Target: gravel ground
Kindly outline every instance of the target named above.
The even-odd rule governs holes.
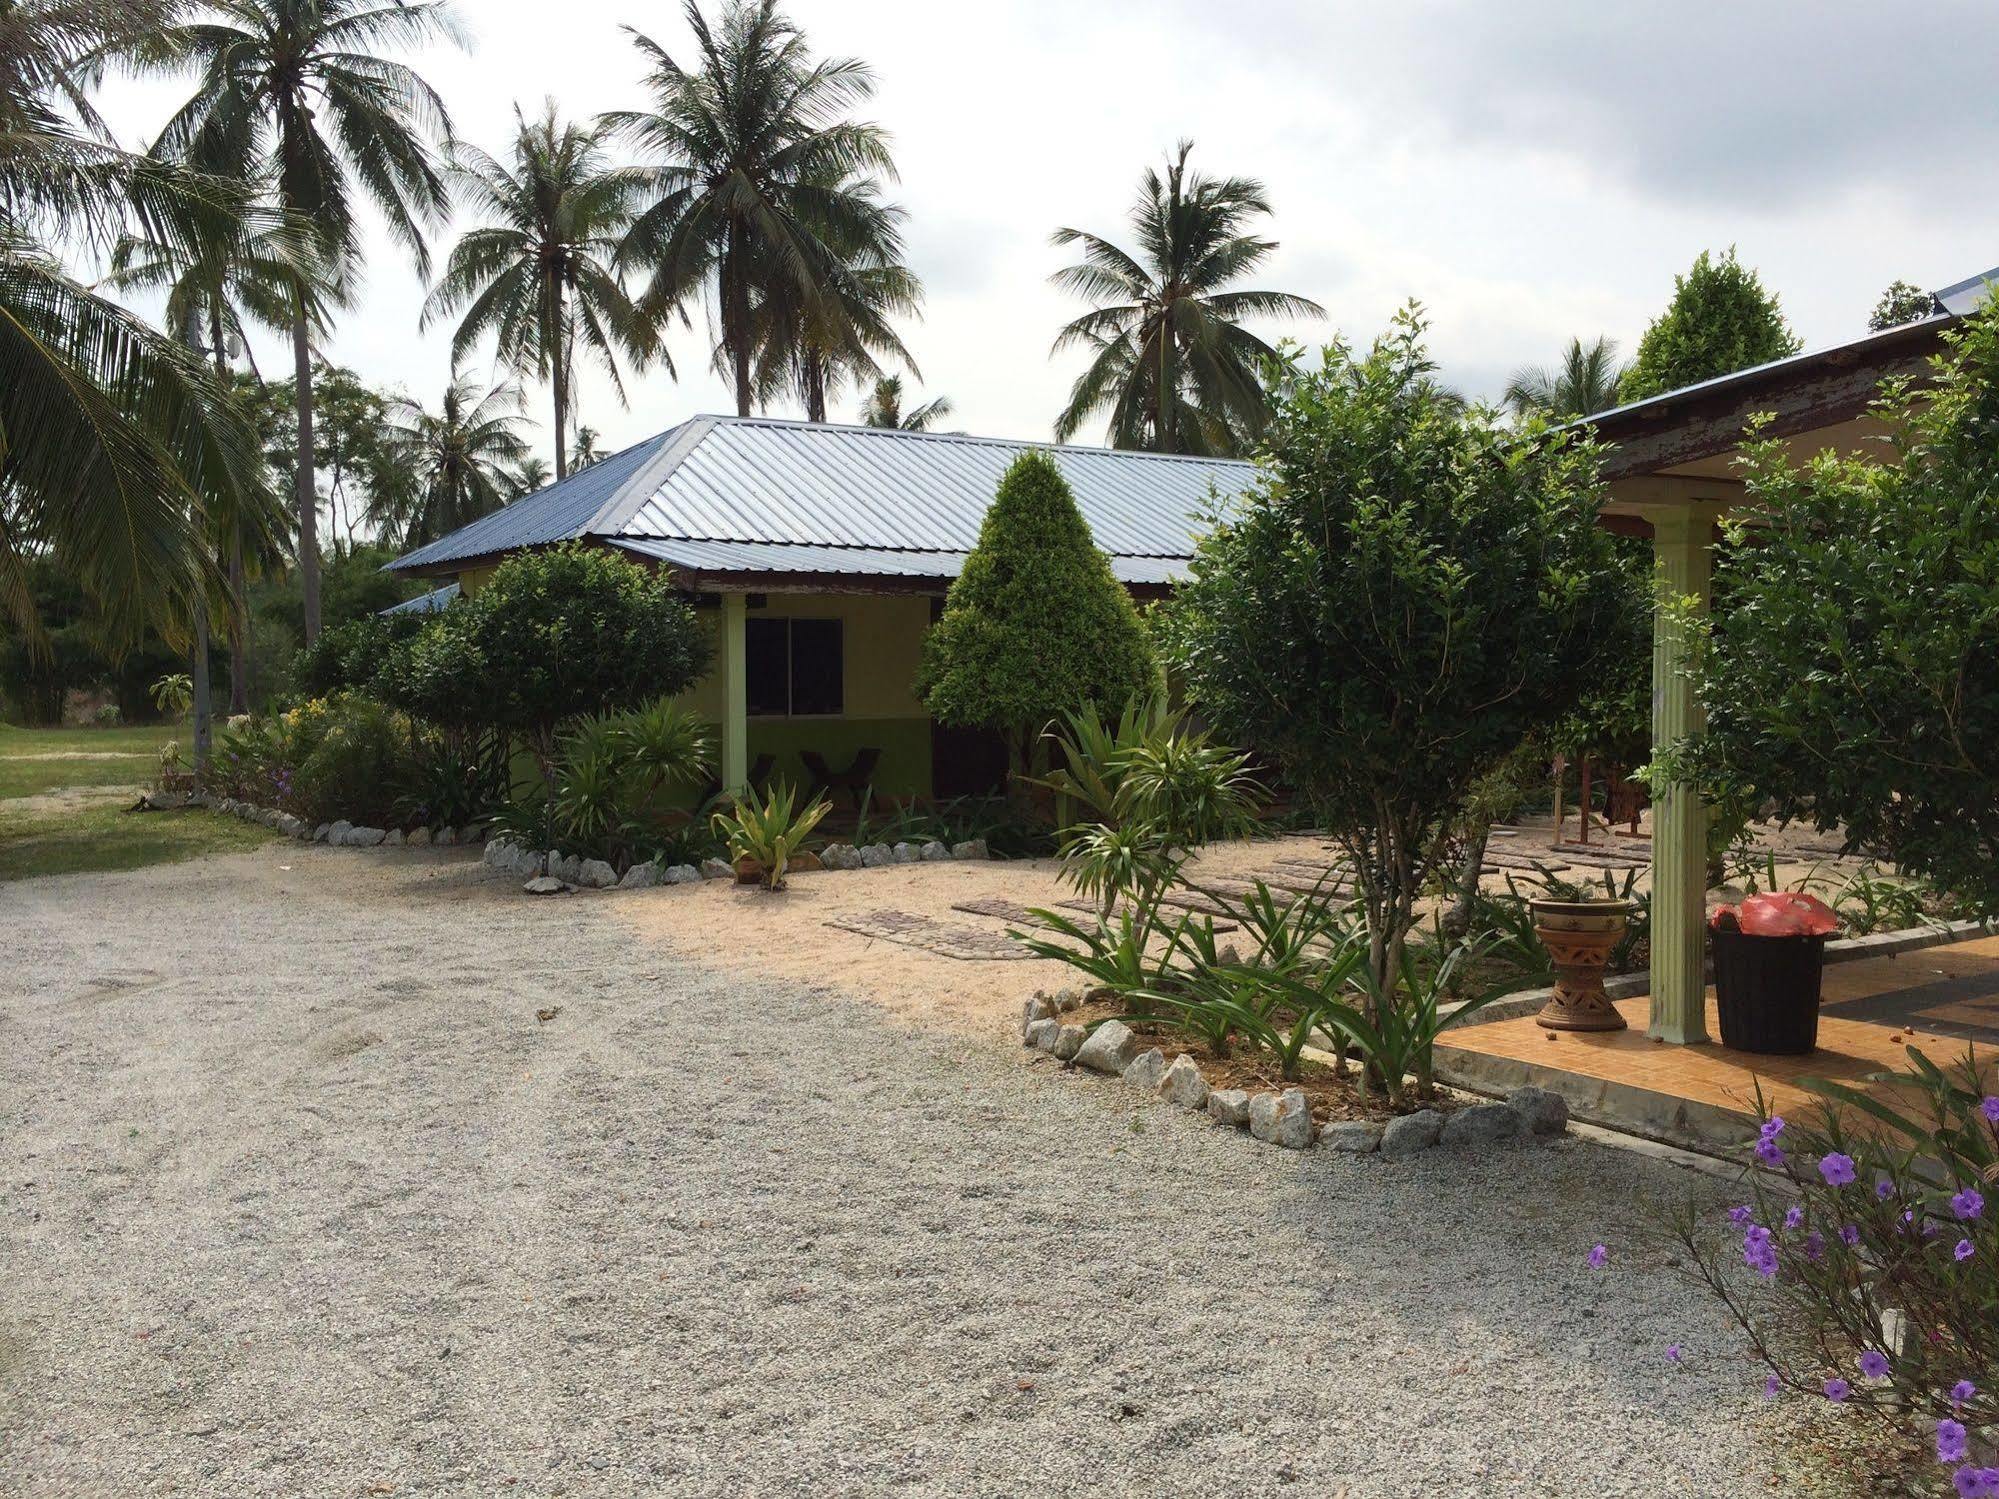
[[[1808,1491],[1779,1467],[1790,1435],[1708,1306],[1616,1225],[1710,1183],[1637,1157],[1579,1143],[1470,1161],[1436,1152],[1409,1164],[1286,1154],[975,1037],[915,1031],[854,995],[705,969],[634,939],[616,904],[673,900],[674,891],[529,902],[461,855],[277,848],[196,865],[0,886],[0,1470],[0,1494],[563,1494],[1727,1495]],[[1582,1265],[1599,1236],[1618,1249],[1610,1272]]]

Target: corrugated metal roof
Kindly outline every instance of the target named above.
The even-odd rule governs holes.
[[[976,538],[1002,473],[1024,451],[1047,451],[1064,473],[1099,546],[1116,558],[1132,559],[1127,582],[1168,582],[1170,560],[1189,557],[1210,500],[1245,490],[1256,470],[1245,462],[755,418],[698,417],[392,563],[398,569],[430,568],[515,548],[589,536],[624,544],[673,543],[672,552],[633,548],[699,570],[853,572],[909,577],[952,576]],[[692,544],[736,543],[783,550],[728,552],[740,566],[726,567],[721,551],[689,552]],[[812,549],[816,566],[793,565],[795,548]],[[829,548],[849,555],[829,561]]]
[[[756,573],[875,576],[947,582],[957,577],[968,554],[964,551],[927,551],[754,542],[719,542],[625,537],[615,540],[618,547],[693,573]],[[1186,559],[1110,556],[1113,575],[1126,584],[1165,584],[1175,582],[1186,571]]]
[[[430,592],[388,607],[378,612],[382,616],[410,613],[429,613],[441,610],[458,597],[460,592],[460,584],[453,582]]]
[[[392,570],[411,570],[567,540],[589,534],[589,522],[644,469],[647,463],[681,429],[673,429],[629,447],[534,493],[518,500],[390,563]]]
[[[1999,282],[1999,266],[1938,291],[1932,294],[1944,312],[1956,316],[1964,316],[1974,311],[1986,301],[1994,284]]]

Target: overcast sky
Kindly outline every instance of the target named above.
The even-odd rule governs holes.
[[[926,316],[905,335],[922,369],[921,396],[950,395],[957,427],[980,434],[1047,438],[1081,356],[1048,357],[1054,333],[1081,309],[1046,284],[1068,257],[1047,243],[1051,228],[1071,224],[1128,242],[1125,217],[1141,169],[1186,135],[1202,169],[1263,178],[1277,212],[1262,228],[1282,243],[1258,282],[1321,302],[1327,322],[1259,328],[1267,336],[1371,338],[1404,298],[1427,303],[1444,375],[1468,394],[1495,398],[1513,367],[1552,360],[1571,335],[1611,334],[1629,351],[1699,249],[1732,245],[1762,274],[1809,347],[1860,334],[1876,295],[1897,276],[1931,289],[1999,265],[1999,7],[1980,0],[1758,0],[1329,3],[1325,0],[926,0],[795,0],[789,9],[819,52],[864,57],[880,79],[869,115],[893,133],[911,264],[927,286]],[[516,101],[532,112],[546,95],[577,117],[644,104],[627,22],[680,52],[689,40],[677,6],[628,0],[460,0],[472,50],[428,52],[416,61],[448,102],[459,135],[500,155]],[[377,235],[362,303],[338,329],[331,357],[434,404],[448,376],[448,331],[416,331],[424,290],[404,255]],[[674,349],[681,377],[640,376],[624,410],[600,378],[585,380],[581,415],[614,449],[696,413],[733,410],[727,386],[708,372],[709,328],[701,316]],[[185,81],[108,84],[105,111],[130,144],[143,144],[189,87]],[[286,346],[272,338],[257,350],[266,373],[288,370]],[[542,447],[548,443],[546,391],[528,389]],[[834,419],[853,420],[856,395],[836,398]]]

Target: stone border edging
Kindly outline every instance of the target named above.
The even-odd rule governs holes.
[[[637,889],[735,878],[735,868],[726,860],[710,858],[697,865],[683,863],[664,867],[654,862],[632,865],[621,878],[608,862],[548,850],[546,877],[569,889]],[[875,844],[859,850],[847,844],[831,844],[816,856],[820,869],[838,871],[928,862],[985,861],[991,857],[985,839],[972,839],[948,847],[936,839],[921,845],[904,842],[895,845]],[[488,867],[533,879],[542,876],[542,854],[502,837],[488,841],[482,860]]]
[[[177,805],[202,807],[265,826],[297,841],[359,848],[475,845],[485,840],[488,831],[481,825],[435,829],[425,826],[408,829],[385,829],[356,825],[345,820],[311,826],[293,814],[230,798],[193,793]],[[148,802],[161,810],[175,803],[154,801],[149,793]]]
[[[1052,995],[1039,991],[1022,1004],[1022,1044],[1071,1066],[1120,1078],[1166,1102],[1205,1114],[1218,1123],[1247,1129],[1253,1137],[1285,1149],[1304,1150],[1316,1145],[1338,1153],[1404,1157],[1434,1147],[1486,1149],[1517,1142],[1532,1143],[1565,1133],[1568,1122],[1568,1104],[1559,1094],[1530,1085],[1512,1090],[1502,1102],[1476,1104],[1450,1114],[1429,1108],[1379,1124],[1364,1120],[1334,1120],[1315,1128],[1306,1094],[1296,1087],[1277,1092],[1211,1088],[1191,1055],[1181,1054],[1169,1065],[1159,1047],[1140,1050],[1138,1037],[1120,1020],[1105,1020],[1092,1031],[1061,1017],[1081,1007],[1083,995],[1072,988]]]

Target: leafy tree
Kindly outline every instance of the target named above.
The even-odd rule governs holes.
[[[1933,294],[1899,278],[1890,284],[1877,302],[1868,319],[1869,330],[1877,332],[1893,327],[1926,319],[1937,310],[1937,302]]]
[[[510,557],[478,592],[427,618],[422,629],[388,657],[373,684],[378,694],[415,716],[447,728],[492,729],[516,738],[533,754],[552,796],[559,732],[584,716],[640,706],[684,691],[707,671],[712,646],[691,605],[665,578],[604,549],[574,545]]]
[[[132,228],[190,258],[254,228],[241,188],[117,149],[90,102],[91,87],[107,62],[147,52],[169,15],[158,0],[70,0],[66,3],[0,7],[0,611],[32,649],[43,648],[29,563],[36,556],[52,556],[88,595],[108,631],[130,642],[150,623],[180,635],[215,579],[202,525],[211,504],[256,493],[263,481],[250,428],[196,355],[65,273],[50,247],[66,242],[106,250]]]
[[[602,460],[607,454],[600,444],[600,434],[593,428],[586,425],[578,427],[569,459],[569,470],[573,473],[589,467]]]
[[[327,261],[344,266],[359,253],[357,197],[371,201],[415,259],[420,274],[428,274],[424,228],[444,215],[448,196],[429,141],[450,136],[449,116],[441,99],[414,70],[386,55],[386,50],[458,35],[447,0],[207,0],[200,17],[163,33],[157,56],[174,65],[191,65],[201,73],[196,93],[163,131],[157,150],[240,182],[273,182],[280,207],[315,228]],[[302,303],[291,318],[297,407],[296,501],[306,640],[317,635],[321,621],[313,417],[312,325]]]
[[[406,510],[371,513],[378,527],[400,535],[402,545],[414,550],[504,506],[511,497],[510,469],[529,456],[519,428],[522,422],[520,393],[508,384],[484,391],[472,377],[460,375],[447,387],[440,412],[433,414],[409,399],[396,402],[389,409],[388,444],[412,479],[410,505]]]
[[[461,235],[423,313],[423,323],[465,309],[453,338],[453,361],[461,360],[489,331],[495,336],[501,361],[518,374],[550,382],[557,479],[567,474],[567,438],[578,348],[606,371],[621,400],[625,397],[617,359],[621,352],[642,364],[656,352],[672,375],[672,363],[633,304],[613,266],[618,242],[630,224],[635,186],[632,176],[611,166],[602,147],[606,127],[563,124],[552,99],[532,124],[516,111],[516,131],[509,164],[462,143],[453,147],[451,175],[461,202],[488,222]]]
[[[344,691],[368,691],[375,677],[395,651],[422,631],[431,616],[414,611],[388,614],[371,613],[326,626],[312,644],[301,649],[294,657],[290,673],[292,691],[302,699],[327,698]]]
[[[1584,435],[1530,426],[1524,436],[1450,404],[1432,380],[1420,311],[1410,307],[1364,357],[1336,342],[1319,370],[1285,369],[1257,483],[1225,511],[1200,546],[1171,615],[1172,650],[1190,696],[1223,737],[1273,758],[1352,860],[1371,928],[1371,967],[1379,991],[1392,993],[1416,900],[1447,856],[1458,815],[1477,784],[1596,678],[1622,587],[1609,536],[1598,527],[1598,451]]]
[[[948,420],[954,411],[950,398],[941,396],[907,411],[903,409],[903,385],[900,375],[886,375],[876,380],[860,413],[861,424],[874,428],[921,432],[930,430],[938,422]]]
[[[1260,373],[1275,351],[1240,325],[1244,317],[1323,317],[1319,305],[1294,294],[1228,288],[1266,261],[1278,243],[1243,232],[1248,221],[1272,212],[1263,184],[1249,177],[1209,178],[1187,168],[1193,142],[1181,141],[1163,179],[1148,168],[1131,215],[1139,249],[1133,254],[1094,234],[1067,227],[1053,233],[1054,245],[1081,244],[1084,259],[1054,275],[1053,283],[1098,305],[1063,328],[1053,352],[1081,346],[1093,354],[1055,425],[1056,439],[1067,442],[1096,414],[1108,411],[1112,446],[1175,453],[1232,455],[1245,450],[1268,420],[1268,401]]]
[[[812,60],[804,35],[770,0],[724,0],[719,25],[712,27],[693,0],[685,11],[699,59],[691,70],[637,30],[630,33],[650,65],[651,110],[614,112],[605,119],[647,158],[636,171],[645,202],[621,248],[620,261],[650,273],[643,305],[661,319],[712,284],[719,335],[715,361],[733,378],[738,415],[750,415],[757,393],[759,356],[773,338],[810,332],[823,348],[858,350],[871,346],[852,323],[858,309],[888,309],[878,297],[871,302],[858,271],[900,265],[899,210],[881,201],[875,179],[894,176],[887,135],[879,126],[846,118],[848,110],[872,96],[875,77],[863,62],[848,58]]]
[[[1005,733],[1016,772],[1027,769],[1033,744],[1049,723],[1069,710],[1090,707],[1114,711],[1157,686],[1158,668],[1133,601],[1111,571],[1055,462],[1045,454],[1027,453],[1010,466],[983,521],[978,540],[948,594],[943,615],[926,639],[916,685],[930,713],[944,724],[993,728]]]
[[[1951,334],[1931,387],[1896,381],[1886,387],[1876,410],[1896,428],[1897,464],[1825,455],[1803,467],[1790,466],[1776,442],[1751,444],[1745,469],[1746,499],[1762,520],[1755,543],[1722,553],[1716,586],[1730,604],[1714,616],[1699,678],[1709,722],[1695,761],[1711,793],[1747,787],[1775,801],[1779,814],[1841,828],[1854,843],[1881,847],[1904,869],[1928,876],[1988,913],[1999,912],[1999,509],[1999,310],[1985,310]]]
[[[1617,359],[1617,345],[1613,340],[1600,336],[1590,346],[1573,337],[1560,365],[1553,370],[1535,365],[1515,370],[1503,394],[1503,403],[1521,418],[1539,414],[1559,422],[1607,411],[1619,403],[1619,390],[1628,368]]]
[[[1640,343],[1636,359],[1623,378],[1624,401],[1643,399],[1796,353],[1802,345],[1786,321],[1775,296],[1766,291],[1755,271],[1740,264],[1732,247],[1719,259],[1702,250],[1686,274],[1675,277],[1675,294],[1667,309],[1649,326]]]

